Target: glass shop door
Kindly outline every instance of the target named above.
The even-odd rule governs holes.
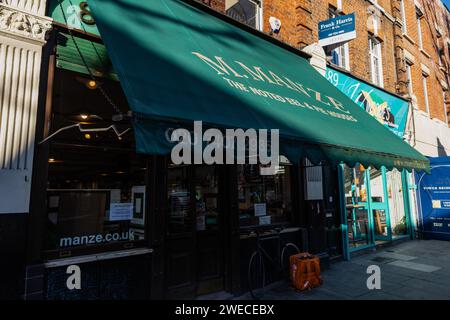
[[[373,243],[372,222],[370,218],[370,213],[368,203],[368,177],[366,173],[367,170],[362,165],[356,165],[354,168],[344,167],[344,180],[346,202],[347,228],[348,242],[350,251],[363,247],[369,246]]]
[[[370,168],[367,173],[370,182],[369,195],[367,203],[367,209],[371,214],[371,219],[373,222],[373,234],[376,242],[389,241],[391,237],[390,218],[386,184],[385,168],[384,167],[379,170],[374,168]]]

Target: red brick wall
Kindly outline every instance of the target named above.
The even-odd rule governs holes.
[[[407,34],[404,38],[404,48],[414,56],[414,63],[412,66],[413,77],[412,82],[413,92],[417,99],[417,105],[419,110],[426,111],[424,92],[422,81],[422,64],[429,68],[430,74],[428,78],[428,97],[430,109],[430,117],[446,121],[443,100],[443,95],[444,91],[441,82],[443,81],[448,82],[448,67],[450,59],[448,50],[444,50],[444,54],[442,57],[443,67],[439,67],[439,59],[438,46],[444,46],[445,38],[449,36],[447,24],[443,17],[448,15],[444,7],[440,5],[437,0],[419,0],[424,10],[424,15],[421,20],[421,24],[423,44],[423,50],[420,50],[419,45],[418,24],[416,18],[416,10],[414,0],[404,0],[405,6],[407,26]],[[444,33],[441,37],[438,37],[435,26],[435,22],[439,24]]]
[[[404,0],[406,13],[407,27],[407,36],[403,35],[401,25],[402,17],[400,7],[400,0],[378,0],[377,3],[382,7],[386,14],[379,14],[380,20],[380,25],[377,37],[382,42],[382,52],[384,88],[389,91],[404,95],[408,95],[405,61],[403,49],[408,50],[414,57],[415,62],[412,67],[413,81],[413,91],[417,99],[417,103],[420,110],[425,110],[425,102],[422,83],[422,64],[426,65],[430,70],[428,81],[429,104],[431,117],[445,121],[442,80],[448,83],[448,68],[450,64],[450,54],[447,47],[446,38],[450,38],[448,23],[450,15],[439,0],[418,0],[423,6],[425,13],[421,22],[424,48],[423,53],[418,46],[418,35],[414,0]],[[337,0],[262,0],[264,32],[270,33],[269,18],[273,16],[281,20],[282,24],[281,31],[273,36],[299,49],[318,41],[318,22],[328,19],[328,9],[330,4],[337,8]],[[371,81],[368,39],[372,31],[370,4],[368,0],[343,0],[343,13],[356,13],[357,33],[357,38],[349,43],[350,55],[350,72],[358,77]],[[211,1],[211,6],[219,11],[224,12],[225,0],[204,0]],[[438,52],[436,48],[436,43],[445,48],[443,58],[443,67],[439,66]],[[436,31],[435,23],[441,26],[444,33],[439,39]],[[450,105],[450,94],[447,93],[447,99]]]

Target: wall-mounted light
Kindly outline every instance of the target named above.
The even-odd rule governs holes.
[[[83,77],[77,76],[76,79],[79,82],[85,85],[88,89],[93,90],[98,88],[102,83],[99,81],[95,79],[88,79]]]
[[[91,135],[88,133],[87,132],[84,136],[84,137],[86,140],[90,140],[91,139]]]
[[[99,84],[97,81],[93,80],[88,80],[86,83],[87,88],[93,90],[98,88]]]

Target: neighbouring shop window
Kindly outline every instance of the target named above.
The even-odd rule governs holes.
[[[388,197],[391,224],[392,234],[394,237],[408,234],[406,216],[404,198],[404,192],[402,182],[402,176],[401,172],[396,169],[386,173]]]
[[[350,62],[349,47],[348,43],[343,43],[345,44],[339,43],[341,44],[331,45],[324,47],[325,52],[328,60],[335,65],[348,70],[350,69]],[[342,14],[335,7],[331,6],[329,8],[329,19],[334,18]]]
[[[346,202],[346,209],[349,245],[350,248],[355,248],[370,244],[371,242],[369,223],[369,213],[366,207],[367,197],[368,197],[367,192],[366,169],[361,165],[357,165],[353,168],[344,165],[344,187]]]
[[[140,241],[145,239],[146,195],[146,182],[147,166],[145,157],[137,155],[134,150],[134,137],[131,131],[131,124],[128,120],[113,121],[113,116],[117,113],[105,99],[96,86],[88,86],[89,81],[81,74],[57,69],[55,77],[55,95],[51,126],[51,132],[73,125],[79,126],[62,131],[49,140],[49,166],[46,198],[47,212],[47,230],[45,238],[47,250],[65,250],[84,247],[106,246],[115,247],[114,245]],[[111,98],[126,112],[127,105],[119,83],[105,79],[101,84],[106,92],[111,93]],[[96,131],[113,125],[123,135],[119,136],[114,130]]]
[[[226,15],[230,16],[236,20],[254,28],[262,31],[261,10],[261,1],[255,0],[225,0],[225,5]]]
[[[243,226],[269,225],[283,222],[287,222],[291,215],[292,210],[291,189],[291,164],[281,164],[274,175],[266,176],[260,174],[261,167],[258,165],[238,165],[238,190],[239,212],[240,225]]]

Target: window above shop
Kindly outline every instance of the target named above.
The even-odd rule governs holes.
[[[382,53],[382,46],[381,42],[377,39],[373,37],[369,37],[369,51],[370,67],[371,73],[372,83],[382,88],[384,84],[383,77]]]
[[[245,24],[258,30],[262,30],[262,10],[261,1],[257,0],[225,0],[225,11],[227,15],[240,22]]]
[[[349,43],[339,43],[337,44],[324,47],[325,52],[328,61],[337,66],[344,69],[350,70],[350,64]],[[331,19],[344,14],[339,9],[331,5],[329,7],[329,18]]]

